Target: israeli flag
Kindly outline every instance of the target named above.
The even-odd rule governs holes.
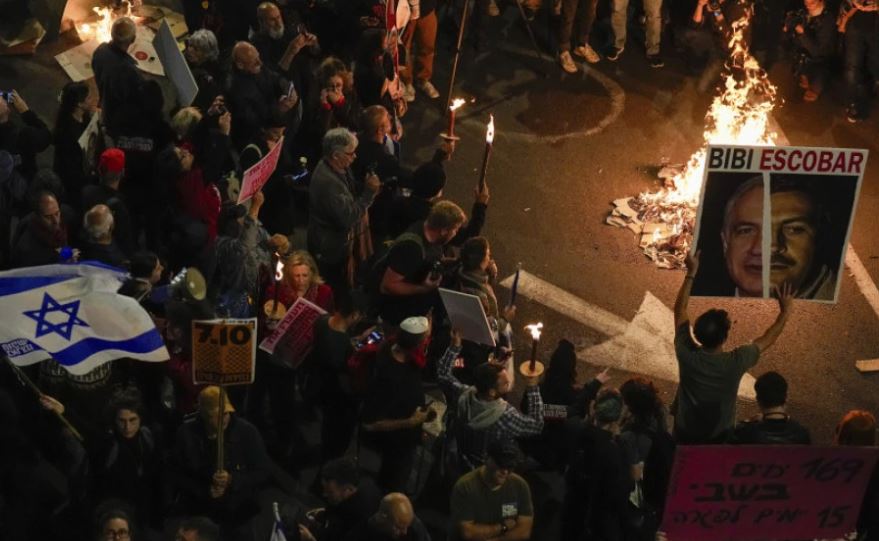
[[[82,375],[109,361],[121,358],[130,358],[146,361],[166,361],[169,357],[162,338],[149,315],[136,300],[116,293],[127,276],[124,271],[94,262],[85,262],[78,264],[62,264],[16,269],[0,273],[0,349],[0,353],[5,354],[17,366],[25,366],[52,358],[73,374]]]

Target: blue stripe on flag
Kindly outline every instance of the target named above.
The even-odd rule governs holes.
[[[0,278],[0,297],[11,295],[35,289],[46,287],[61,282],[66,281],[79,276],[78,274],[70,274],[68,275],[45,276],[29,277],[14,277]]]
[[[70,346],[57,352],[49,352],[58,363],[67,366],[76,365],[91,356],[104,350],[116,350],[136,354],[142,354],[151,352],[164,346],[162,338],[156,329],[152,329],[140,335],[126,340],[115,341],[93,337],[85,338]]]

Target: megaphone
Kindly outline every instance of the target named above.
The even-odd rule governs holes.
[[[182,301],[192,300],[197,301],[205,300],[206,292],[206,282],[201,272],[196,267],[188,267],[179,272],[176,276],[173,277],[169,284],[153,289],[151,295],[151,300],[156,303],[163,303],[171,299]]]

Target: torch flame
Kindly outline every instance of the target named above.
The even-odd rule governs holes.
[[[493,115],[490,115],[490,120],[487,125],[486,136],[486,143],[491,144],[493,143],[495,133],[495,129]]]
[[[277,261],[275,268],[275,281],[281,281],[283,277],[284,264],[281,259],[280,255],[276,252],[275,254]]]
[[[541,335],[541,331],[543,327],[542,321],[535,324],[529,324],[524,328],[529,331],[531,335],[534,340],[539,340]]]
[[[776,87],[770,82],[766,73],[750,53],[744,36],[753,12],[753,7],[747,9],[743,17],[732,24],[732,35],[728,44],[730,53],[720,91],[715,97],[705,118],[706,127],[703,132],[704,145],[691,156],[685,167],[657,192],[640,194],[636,199],[636,204],[640,209],[638,218],[645,222],[659,222],[668,224],[675,242],[654,231],[652,242],[643,250],[659,264],[658,254],[664,250],[671,250],[676,266],[683,267],[685,254],[689,251],[698,206],[700,202],[707,144],[768,146],[776,144],[777,135],[769,127],[769,114],[775,106]]]
[[[462,98],[458,98],[454,99],[449,107],[450,110],[455,111],[466,103],[466,100]]]

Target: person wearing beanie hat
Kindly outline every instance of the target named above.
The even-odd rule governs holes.
[[[254,425],[234,414],[235,409],[224,389],[217,386],[207,386],[198,393],[198,415],[186,421],[178,430],[175,442],[172,483],[184,509],[197,509],[218,523],[223,529],[236,530],[246,525],[258,511],[257,494],[268,484],[270,463],[262,437]],[[217,437],[220,412],[221,392],[223,396],[223,464],[217,465]]]
[[[131,257],[136,249],[136,243],[132,229],[131,213],[126,198],[120,191],[122,180],[125,174],[125,155],[123,151],[117,148],[108,148],[100,156],[98,166],[99,183],[86,185],[82,191],[81,200],[83,209],[89,209],[102,204],[108,206],[112,211],[114,223],[114,240],[125,255]]]
[[[376,480],[384,491],[405,491],[422,430],[421,425],[429,419],[422,387],[422,369],[413,359],[422,350],[430,332],[430,323],[426,317],[411,317],[401,322],[399,331],[393,340],[386,341],[379,351],[375,362],[374,375],[367,391],[362,413],[362,429],[369,434],[381,458],[381,466]]]
[[[566,476],[566,490],[561,522],[563,530],[560,539],[579,539],[584,531],[591,530],[597,539],[622,539],[629,507],[629,495],[634,487],[634,481],[623,450],[616,437],[624,407],[622,396],[617,389],[602,389],[590,406],[590,420],[578,426],[573,450]]]

